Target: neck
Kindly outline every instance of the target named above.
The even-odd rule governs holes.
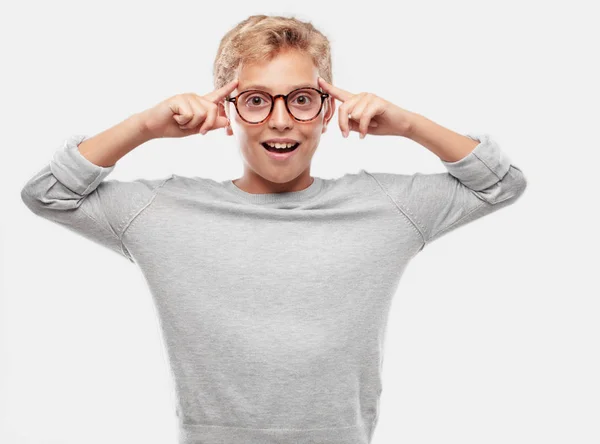
[[[267,179],[253,172],[251,173],[247,172],[240,178],[232,180],[235,186],[246,192],[254,194],[266,194],[288,192],[300,191],[307,188],[313,183],[314,179],[311,175],[308,169],[297,177],[291,180],[283,182],[276,182]]]

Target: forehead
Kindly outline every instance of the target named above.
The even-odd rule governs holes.
[[[319,73],[310,56],[294,51],[287,51],[276,56],[271,60],[267,62],[244,65],[239,71],[238,76],[239,81],[236,93],[249,89],[258,89],[269,92],[273,94],[285,94],[294,89],[307,86],[311,87],[318,88],[317,78]]]

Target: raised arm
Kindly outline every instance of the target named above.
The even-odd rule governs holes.
[[[140,128],[138,117],[135,115],[90,139],[84,135],[72,135],[65,140],[62,146],[57,149],[49,163],[31,177],[22,188],[21,197],[26,206],[35,214],[65,227],[116,252],[133,262],[130,254],[122,241],[122,237],[129,223],[136,214],[152,197],[155,191],[166,179],[149,180],[143,179],[127,182],[105,179],[113,170],[117,161],[126,154],[149,139]]]

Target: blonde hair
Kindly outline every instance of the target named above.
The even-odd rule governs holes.
[[[268,62],[282,52],[289,50],[296,50],[310,56],[318,70],[320,76],[328,82],[332,84],[331,54],[329,40],[309,22],[304,22],[293,17],[258,15],[253,15],[242,21],[229,31],[225,35],[221,40],[213,66],[213,76],[215,89],[220,88],[234,79],[237,69],[246,64]]]

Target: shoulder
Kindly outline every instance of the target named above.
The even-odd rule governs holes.
[[[128,224],[129,220],[135,216],[139,211],[151,203],[158,190],[160,189],[173,178],[173,174],[169,176],[154,178],[142,178],[131,180],[103,180],[94,191],[86,198],[85,203],[87,211],[100,217],[105,217],[113,221],[112,225],[114,226],[117,232],[122,232]]]
[[[363,169],[354,172],[350,172],[336,178],[327,180],[329,187],[333,193],[343,194],[355,199],[363,199],[371,203],[385,199],[386,190],[393,179],[394,174],[386,173],[373,172]]]
[[[99,184],[97,191],[101,198],[105,197],[117,202],[127,200],[134,204],[143,202],[150,198],[162,187],[168,182],[174,178],[174,174],[165,177],[153,178],[140,178],[128,181],[118,180],[105,180]]]

